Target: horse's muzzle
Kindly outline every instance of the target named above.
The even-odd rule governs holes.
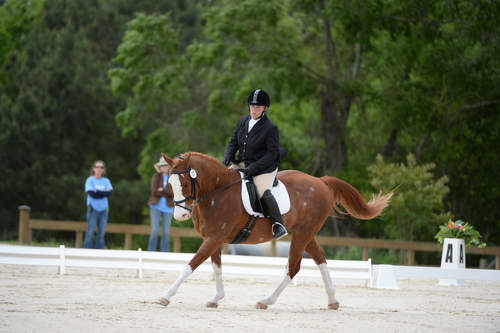
[[[175,206],[174,211],[174,218],[178,221],[183,221],[187,220],[191,218],[191,212],[190,212],[184,208],[177,206]]]

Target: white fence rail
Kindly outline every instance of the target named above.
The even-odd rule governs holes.
[[[66,267],[118,268],[136,270],[138,278],[142,278],[145,270],[180,271],[194,255],[190,253],[174,253],[122,250],[103,250],[56,247],[44,247],[0,245],[0,264],[42,265],[58,267],[59,274],[65,274]],[[500,281],[500,271],[496,270],[476,269],[442,269],[438,267],[408,266],[392,266],[395,280],[408,279],[432,280],[447,279],[478,280]],[[284,271],[287,264],[287,257],[266,257],[231,255],[222,255],[223,272],[228,274],[247,275],[284,275]],[[327,261],[332,277],[338,279],[358,279],[365,280],[368,286],[373,287],[381,265],[372,265],[370,258],[368,261],[333,260]],[[301,269],[297,277],[322,277],[313,260],[304,258],[301,264]],[[212,272],[210,260],[197,267],[197,271]]]
[[[142,278],[144,270],[180,271],[190,260],[194,255],[190,253],[180,253],[120,250],[101,250],[59,247],[10,246],[0,245],[0,264],[12,264],[57,266],[59,274],[65,274],[66,267],[124,268],[136,270],[138,277]],[[222,255],[222,267],[224,273],[243,275],[284,275],[287,262],[287,258],[281,257],[265,257],[230,255]],[[333,278],[356,279],[364,279],[369,287],[373,286],[373,279],[371,259],[364,261],[336,260],[328,260],[327,263]],[[314,277],[321,278],[321,274],[313,260],[304,258],[301,264],[301,269],[297,277]],[[212,272],[211,260],[207,261],[198,267],[196,271]]]
[[[500,281],[500,270],[484,269],[443,269],[439,267],[409,266],[399,266],[395,265],[393,268],[396,279],[410,279],[429,280],[433,279],[437,280],[442,279],[460,279],[465,280],[488,281]],[[375,273],[379,265],[374,265]]]

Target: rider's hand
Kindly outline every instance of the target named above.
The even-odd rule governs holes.
[[[239,168],[241,169],[237,169],[237,171],[242,172],[244,175],[244,179],[251,180],[252,178],[252,176],[248,174],[248,169],[244,168]]]
[[[227,166],[229,166],[231,163],[230,159],[224,159],[222,163]]]

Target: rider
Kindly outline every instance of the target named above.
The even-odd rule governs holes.
[[[266,112],[270,105],[270,97],[264,90],[256,89],[249,94],[248,103],[250,115],[242,117],[239,121],[224,154],[224,164],[228,165],[232,163],[231,168],[241,168],[244,173],[246,178],[253,178],[257,193],[263,204],[267,216],[271,219],[272,225],[272,233],[274,238],[278,239],[288,234],[282,220],[278,205],[273,195],[270,190],[277,175],[280,156],[279,139],[279,134],[278,129],[267,117]],[[239,151],[239,160],[234,159],[237,151]]]

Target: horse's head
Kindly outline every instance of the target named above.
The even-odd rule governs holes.
[[[207,194],[211,193],[218,187],[226,183],[228,177],[235,177],[240,175],[234,170],[228,170],[223,164],[213,157],[197,152],[189,152],[178,155],[171,160],[167,155],[162,154],[163,158],[171,165],[169,182],[174,193],[174,218],[181,221],[190,219],[195,200],[198,203],[205,198]]]
[[[171,167],[170,172],[169,182],[172,187],[174,195],[174,218],[179,221],[188,220],[191,216],[191,208],[196,196],[196,181],[197,175],[196,170],[191,168],[189,163],[190,161],[190,154],[182,154],[170,159],[167,155],[162,153],[163,157]]]

